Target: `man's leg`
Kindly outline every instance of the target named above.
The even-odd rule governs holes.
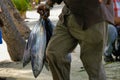
[[[76,41],[70,34],[68,28],[63,25],[62,25],[60,21],[59,21],[52,37],[50,40],[49,44],[48,45],[46,55],[48,62],[49,65],[53,76],[53,80],[70,80],[70,58],[68,54],[72,52],[72,50],[76,47],[77,43],[77,39]]]
[[[81,44],[81,56],[80,56],[84,66],[89,76],[89,80],[106,80],[106,77],[104,69],[102,62],[102,56],[104,51],[106,31],[107,31],[106,29],[107,27],[105,26],[105,22],[101,22],[101,23],[96,24],[88,29],[89,30],[84,31],[83,35],[85,36],[85,37]]]
[[[102,62],[102,58],[104,47],[106,44],[107,30],[107,26],[105,25],[108,25],[104,22],[101,22],[90,27],[89,26],[87,30],[82,30],[82,23],[81,21],[81,25],[78,25],[76,21],[75,20],[74,16],[71,14],[68,18],[68,22],[69,30],[72,36],[79,41],[81,48],[81,56],[80,56],[84,66],[89,76],[89,80],[106,80],[106,76]]]

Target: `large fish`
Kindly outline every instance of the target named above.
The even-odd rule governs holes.
[[[30,52],[31,54],[31,63],[34,76],[35,77],[37,77],[40,73],[43,67],[44,63],[45,52],[46,44],[46,31],[44,25],[43,27],[42,19],[40,19],[39,23],[35,25],[37,26],[34,27],[33,38],[33,40],[31,41],[33,41]]]
[[[30,34],[29,38],[25,46],[23,58],[22,62],[23,60],[23,67],[24,67],[29,63],[31,59],[30,54],[31,45],[32,35]]]
[[[46,43],[46,48],[47,46],[49,41],[53,33],[53,30],[55,26],[53,24],[50,20],[49,18],[45,20],[43,20],[43,26],[45,27],[46,31],[46,38],[47,42]],[[49,71],[48,61],[47,63],[46,59],[47,58],[44,59],[45,63],[44,64],[47,70]],[[46,56],[46,55],[45,54],[45,56]]]
[[[23,58],[23,67],[25,67],[31,60],[31,56],[30,52],[32,44],[34,43],[33,40],[34,33],[35,31],[34,32],[35,29],[36,28],[32,29],[31,33],[30,34],[27,42],[25,46]]]
[[[45,65],[46,69],[49,70],[49,68],[47,62],[45,58],[45,51],[48,43],[52,35],[54,26],[50,20],[48,19],[46,20],[40,19],[36,25],[34,27],[31,32],[27,43],[25,47],[23,59],[23,67],[25,66],[31,61],[32,68],[33,74],[35,78],[39,75],[42,70],[44,65]]]

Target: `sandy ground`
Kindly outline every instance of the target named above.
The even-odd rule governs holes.
[[[7,51],[7,47],[5,42],[3,40],[3,44],[0,44],[0,78],[1,76],[0,80],[52,80],[52,77],[50,71],[47,71],[45,67],[43,69],[41,73],[38,77],[38,78],[35,79],[32,73],[31,66],[31,64],[28,64],[24,69],[22,66],[22,62],[12,62]],[[72,56],[71,71],[71,80],[88,80],[88,77],[86,72],[83,67],[81,60],[79,59],[80,51],[80,46],[77,46],[75,50],[72,52]],[[105,64],[104,60],[103,63],[104,63],[107,76],[107,80],[120,80],[120,62],[116,62],[108,64]],[[36,13],[36,10],[32,11],[28,11],[26,15],[27,15],[27,19],[25,20],[28,22],[26,22],[28,26],[32,29],[32,28],[36,23],[36,22],[39,18],[39,14]],[[57,17],[61,11],[62,6],[56,6],[51,10],[51,14],[50,18],[53,23],[56,24],[57,20],[58,22],[58,17]]]

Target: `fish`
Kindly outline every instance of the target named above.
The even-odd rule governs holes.
[[[31,56],[31,64],[34,77],[36,78],[40,73],[41,72],[44,65],[45,50],[46,48],[46,30],[42,23],[42,19],[41,19],[38,24],[35,25],[33,35],[33,41],[32,39],[33,43],[32,42],[31,46],[32,44],[30,52]]]
[[[31,31],[31,32],[25,46],[24,53],[22,61],[23,63],[23,67],[25,67],[31,60],[31,56],[30,52],[31,48],[31,44],[33,43],[33,31]]]
[[[35,78],[37,78],[41,71],[42,71],[43,67],[44,65],[49,72],[49,67],[48,63],[46,59],[46,48],[51,37],[53,33],[54,26],[50,20],[51,19],[47,19],[45,20],[41,18],[40,18],[36,25],[34,26],[31,32],[27,42],[25,46],[23,58],[23,67],[25,67],[31,60],[32,71]]]

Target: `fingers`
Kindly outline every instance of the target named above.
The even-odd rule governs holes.
[[[44,10],[44,4],[40,4],[37,9],[37,11],[39,14],[43,14]]]

